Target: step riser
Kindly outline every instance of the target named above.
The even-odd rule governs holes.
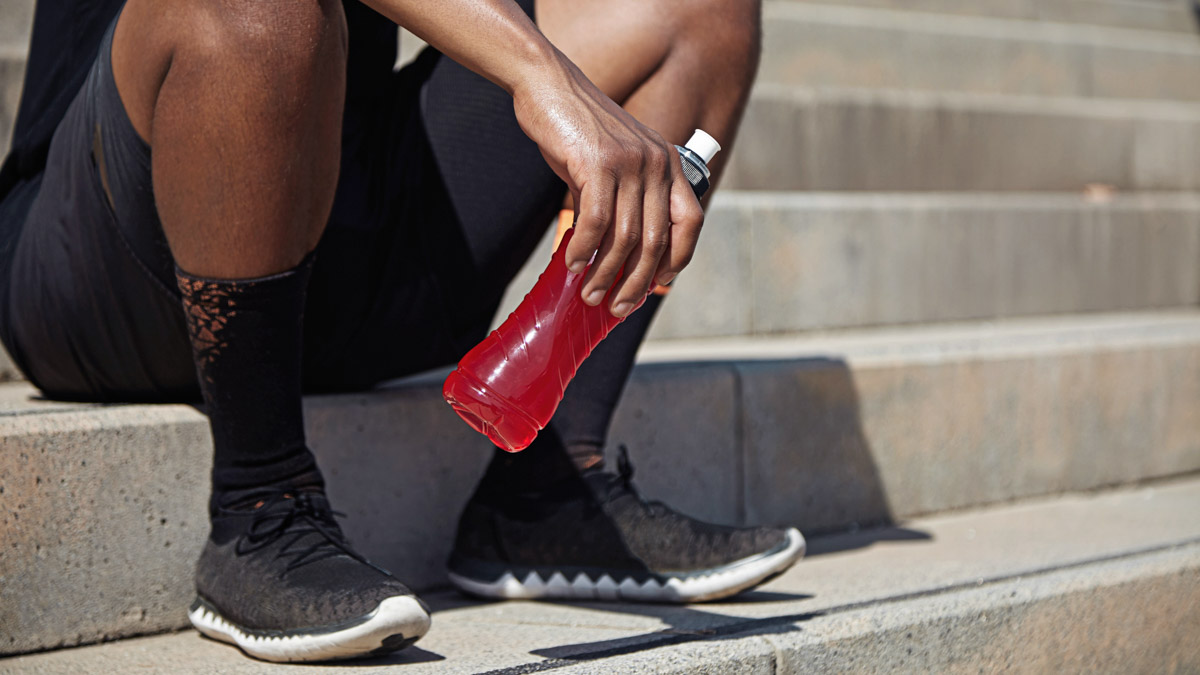
[[[0,5],[0,47],[7,45],[23,45],[28,42],[32,27],[35,4],[34,0],[5,0]]]
[[[4,54],[0,53],[0,162],[10,147],[12,131],[20,100],[20,96],[23,80],[25,59],[6,58]]]
[[[1096,108],[1078,102],[1042,105],[1029,102],[1014,106],[994,97],[886,92],[799,93],[767,84],[761,87],[748,109],[723,185],[727,188],[758,190],[848,190],[879,191],[928,190],[1075,191],[1090,183],[1111,184],[1123,189],[1176,191],[1200,189],[1200,112],[1188,106],[1163,115],[1135,104],[1114,110],[1111,100]],[[6,150],[19,99],[21,63],[0,58],[0,147]]]
[[[764,85],[750,103],[722,185],[743,190],[976,191],[1076,191],[1091,183],[1109,184],[1125,190],[1192,190],[1200,188],[1200,111],[1191,106],[1145,107],[1134,102],[1093,104],[1077,100],[1025,99],[1015,104],[996,97],[859,91],[801,91]]]
[[[985,589],[926,599],[902,608],[884,606],[838,618],[839,630],[822,630],[821,620],[801,624],[806,638],[779,640],[773,673],[854,672],[893,673],[934,672],[1164,672],[1193,672],[1200,668],[1200,610],[1200,562],[1177,555],[1161,556],[1162,561],[1123,561],[1041,579],[1019,580]],[[1129,577],[1116,582],[1094,584],[1091,575]]]
[[[618,412],[609,441],[630,444],[644,491],[701,517],[720,521],[797,523],[811,531],[1068,490],[1075,490],[1200,470],[1200,341],[1178,346],[1146,346],[970,359],[853,366],[831,359],[639,366]],[[160,406],[55,413],[5,419],[0,484],[4,489],[0,525],[9,533],[0,556],[0,609],[4,654],[181,627],[191,593],[190,570],[205,532],[204,505],[209,452],[204,418],[189,407]],[[348,515],[346,531],[365,553],[419,589],[440,584],[459,508],[489,457],[488,443],[448,414],[434,384],[375,394],[312,399],[307,406],[309,437],[327,472],[331,497]]]
[[[1121,1],[1108,2],[1093,0],[1056,0],[1049,2],[1042,0],[813,0],[816,4],[907,10],[940,14],[1048,21],[1194,34],[1197,30],[1195,19],[1183,0],[1160,3],[1152,3]],[[800,0],[790,0],[801,4]]]
[[[742,194],[718,195],[708,210],[703,237],[691,265],[676,282],[651,331],[650,339],[713,337],[1028,315],[1192,306],[1200,302],[1200,201],[1189,197],[1153,196],[1097,204],[1070,197],[1031,196],[1000,198]],[[550,256],[552,237],[548,235],[509,287],[496,322],[508,315],[534,284]]]
[[[802,3],[768,6],[764,23],[764,51],[758,81],[805,86],[884,87],[894,89],[924,89],[1006,94],[1178,100],[1200,101],[1200,47],[1191,37],[1136,33],[1121,40],[1126,32],[1103,29],[1081,29],[947,17],[936,21],[899,12],[813,6]]]
[[[0,383],[10,381],[21,380],[25,378],[23,376],[13,363],[10,357],[1,345],[0,347]]]

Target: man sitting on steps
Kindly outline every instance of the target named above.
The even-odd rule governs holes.
[[[302,425],[301,392],[367,389],[378,382],[454,362],[484,336],[503,292],[568,194],[578,209],[567,264],[581,269],[595,252],[583,298],[594,306],[615,283],[609,310],[621,316],[656,283],[667,284],[692,258],[703,216],[672,148],[699,126],[730,145],[758,62],[758,0],[568,2],[489,0],[40,0],[12,152],[0,173],[0,337],[26,376],[49,397],[90,401],[203,401],[215,441],[210,536],[198,564],[191,620],[201,631],[270,661],[325,660],[388,652],[415,642],[429,628],[428,610],[402,583],[355,552],[336,525]],[[625,457],[616,473],[605,470],[602,451],[611,416],[660,297],[655,297],[615,331],[582,368],[549,428],[521,454],[497,453],[461,518],[450,569],[452,581],[471,593],[495,597],[593,597],[680,602],[728,596],[784,570],[804,552],[795,529],[720,527],[691,519],[637,493]],[[436,46],[394,72],[397,23]],[[379,527],[405,527],[401,513]]]

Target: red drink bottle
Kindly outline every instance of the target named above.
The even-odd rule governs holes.
[[[465,355],[444,383],[443,396],[462,419],[505,451],[515,452],[526,448],[553,416],[571,379],[594,348],[623,318],[614,317],[607,309],[609,298],[595,306],[586,305],[580,297],[585,272],[571,273],[565,263],[565,253],[572,231],[565,234],[545,271],[515,311],[495,331]],[[707,163],[721,147],[706,133],[698,129],[685,147],[677,146],[685,174],[698,198],[710,187]]]

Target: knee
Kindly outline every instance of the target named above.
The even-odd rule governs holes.
[[[761,47],[761,0],[696,0],[683,5],[687,14],[681,22],[681,39],[695,45],[708,57],[709,63],[748,74],[752,77],[757,68]]]
[[[343,64],[348,50],[347,28],[340,0],[226,0],[218,3],[200,2],[198,16],[186,44],[187,51],[208,61],[219,60],[239,71],[250,69],[267,74],[273,79],[303,77],[326,69],[331,61]]]

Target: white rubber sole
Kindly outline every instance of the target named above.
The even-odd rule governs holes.
[[[408,596],[398,596],[385,599],[362,623],[339,630],[329,632],[275,636],[257,635],[245,632],[202,604],[189,611],[189,620],[201,633],[211,638],[235,645],[252,657],[273,662],[298,662],[343,660],[387,653],[410,645],[427,632],[431,622],[430,616],[414,597]]]
[[[682,603],[697,602],[727,597],[757,585],[787,569],[804,555],[806,544],[800,532],[793,528],[787,531],[787,546],[773,553],[744,559],[715,569],[705,575],[669,576],[664,580],[650,579],[641,583],[630,577],[617,580],[606,573],[595,580],[582,572],[569,579],[561,572],[552,572],[546,580],[537,571],[530,572],[520,579],[510,572],[491,582],[466,577],[450,572],[450,581],[463,592],[478,596],[502,599],[566,599],[623,600]]]

